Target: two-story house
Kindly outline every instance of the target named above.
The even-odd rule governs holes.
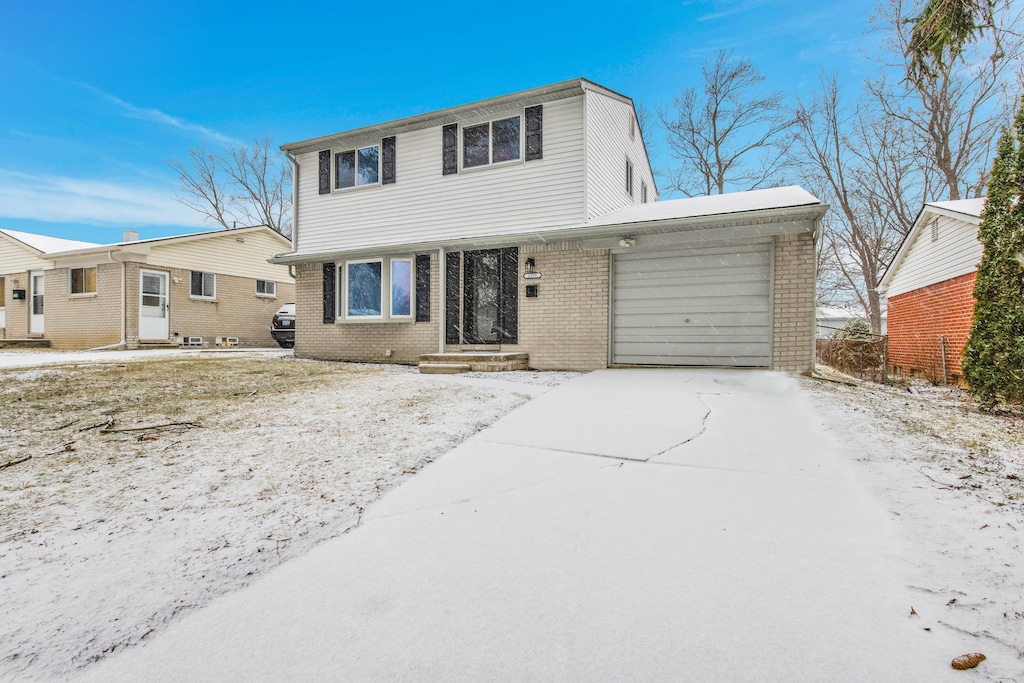
[[[660,202],[633,101],[582,78],[500,97],[282,146],[294,165],[294,252],[278,255],[273,262],[296,266],[296,354],[301,357],[357,361],[417,363],[423,354],[464,354],[440,359],[449,365],[494,368],[486,359],[544,369],[591,369],[619,365],[720,365],[809,371],[813,365],[815,233],[826,206],[796,187]]]

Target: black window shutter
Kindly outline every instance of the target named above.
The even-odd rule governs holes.
[[[543,106],[539,105],[525,108],[526,126],[526,149],[525,160],[527,161],[543,159]]]
[[[442,169],[443,175],[457,174],[458,170],[458,124],[444,125],[442,131],[443,142]]]
[[[335,322],[336,318],[336,270],[334,262],[322,263],[323,269],[323,320],[324,324],[330,324]]]
[[[331,154],[330,150],[323,150],[319,152],[319,194],[331,194],[330,175],[330,170]]]
[[[416,322],[429,322],[430,318],[430,255],[416,255]]]
[[[382,176],[381,180],[382,184],[392,184],[396,182],[396,138],[393,136],[382,139]]]
[[[499,325],[502,331],[500,343],[516,344],[518,340],[518,298],[519,268],[518,247],[501,249],[500,262],[500,280],[501,284],[499,316]]]
[[[459,252],[451,252],[446,254],[445,302],[446,344],[457,344],[461,342],[460,319],[460,311],[459,307],[460,301],[460,282],[461,256]]]

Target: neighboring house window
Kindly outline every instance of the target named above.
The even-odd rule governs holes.
[[[390,262],[391,288],[391,304],[390,313],[391,317],[412,317],[412,298],[413,276],[414,271],[412,258],[392,258]]]
[[[375,145],[367,147],[336,153],[335,158],[335,188],[339,189],[378,184],[380,180],[380,145]]]
[[[379,319],[383,317],[383,262],[380,258],[376,260],[348,262],[345,265],[345,317],[352,319]]]
[[[276,282],[272,281],[256,280],[256,291],[257,295],[270,296],[276,296]]]
[[[6,299],[6,280],[4,277],[0,277],[0,308],[4,308]]]
[[[641,186],[641,203],[647,203],[648,199],[648,189],[646,183],[642,181]]]
[[[97,267],[87,267],[85,268],[70,268],[70,292],[72,295],[79,294],[92,294],[97,292]]]
[[[191,271],[191,284],[190,293],[192,297],[201,298],[215,298],[216,292],[216,274],[207,272]]]
[[[626,191],[629,196],[633,197],[633,165],[631,161],[627,159],[626,162]]]
[[[468,168],[520,159],[520,116],[515,116],[481,124],[463,127],[462,132],[463,152],[462,159],[464,168]]]

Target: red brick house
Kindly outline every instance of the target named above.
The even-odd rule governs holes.
[[[907,376],[921,376],[933,381],[954,383],[962,380],[961,358],[970,331],[975,301],[973,296],[975,277],[983,250],[977,234],[985,198],[926,203],[882,278],[879,289],[888,299],[888,360],[890,372]]]

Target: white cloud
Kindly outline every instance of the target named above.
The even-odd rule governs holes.
[[[178,202],[172,189],[154,186],[137,185],[55,176],[44,176],[0,169],[0,217],[104,226],[143,226],[147,225],[204,226],[201,215]]]
[[[201,125],[165,113],[156,109],[139,107],[123,100],[94,86],[80,82],[75,84],[115,104],[123,110],[128,118],[151,122],[172,127],[187,132],[196,133],[210,140],[229,145],[242,145],[241,141]]]

